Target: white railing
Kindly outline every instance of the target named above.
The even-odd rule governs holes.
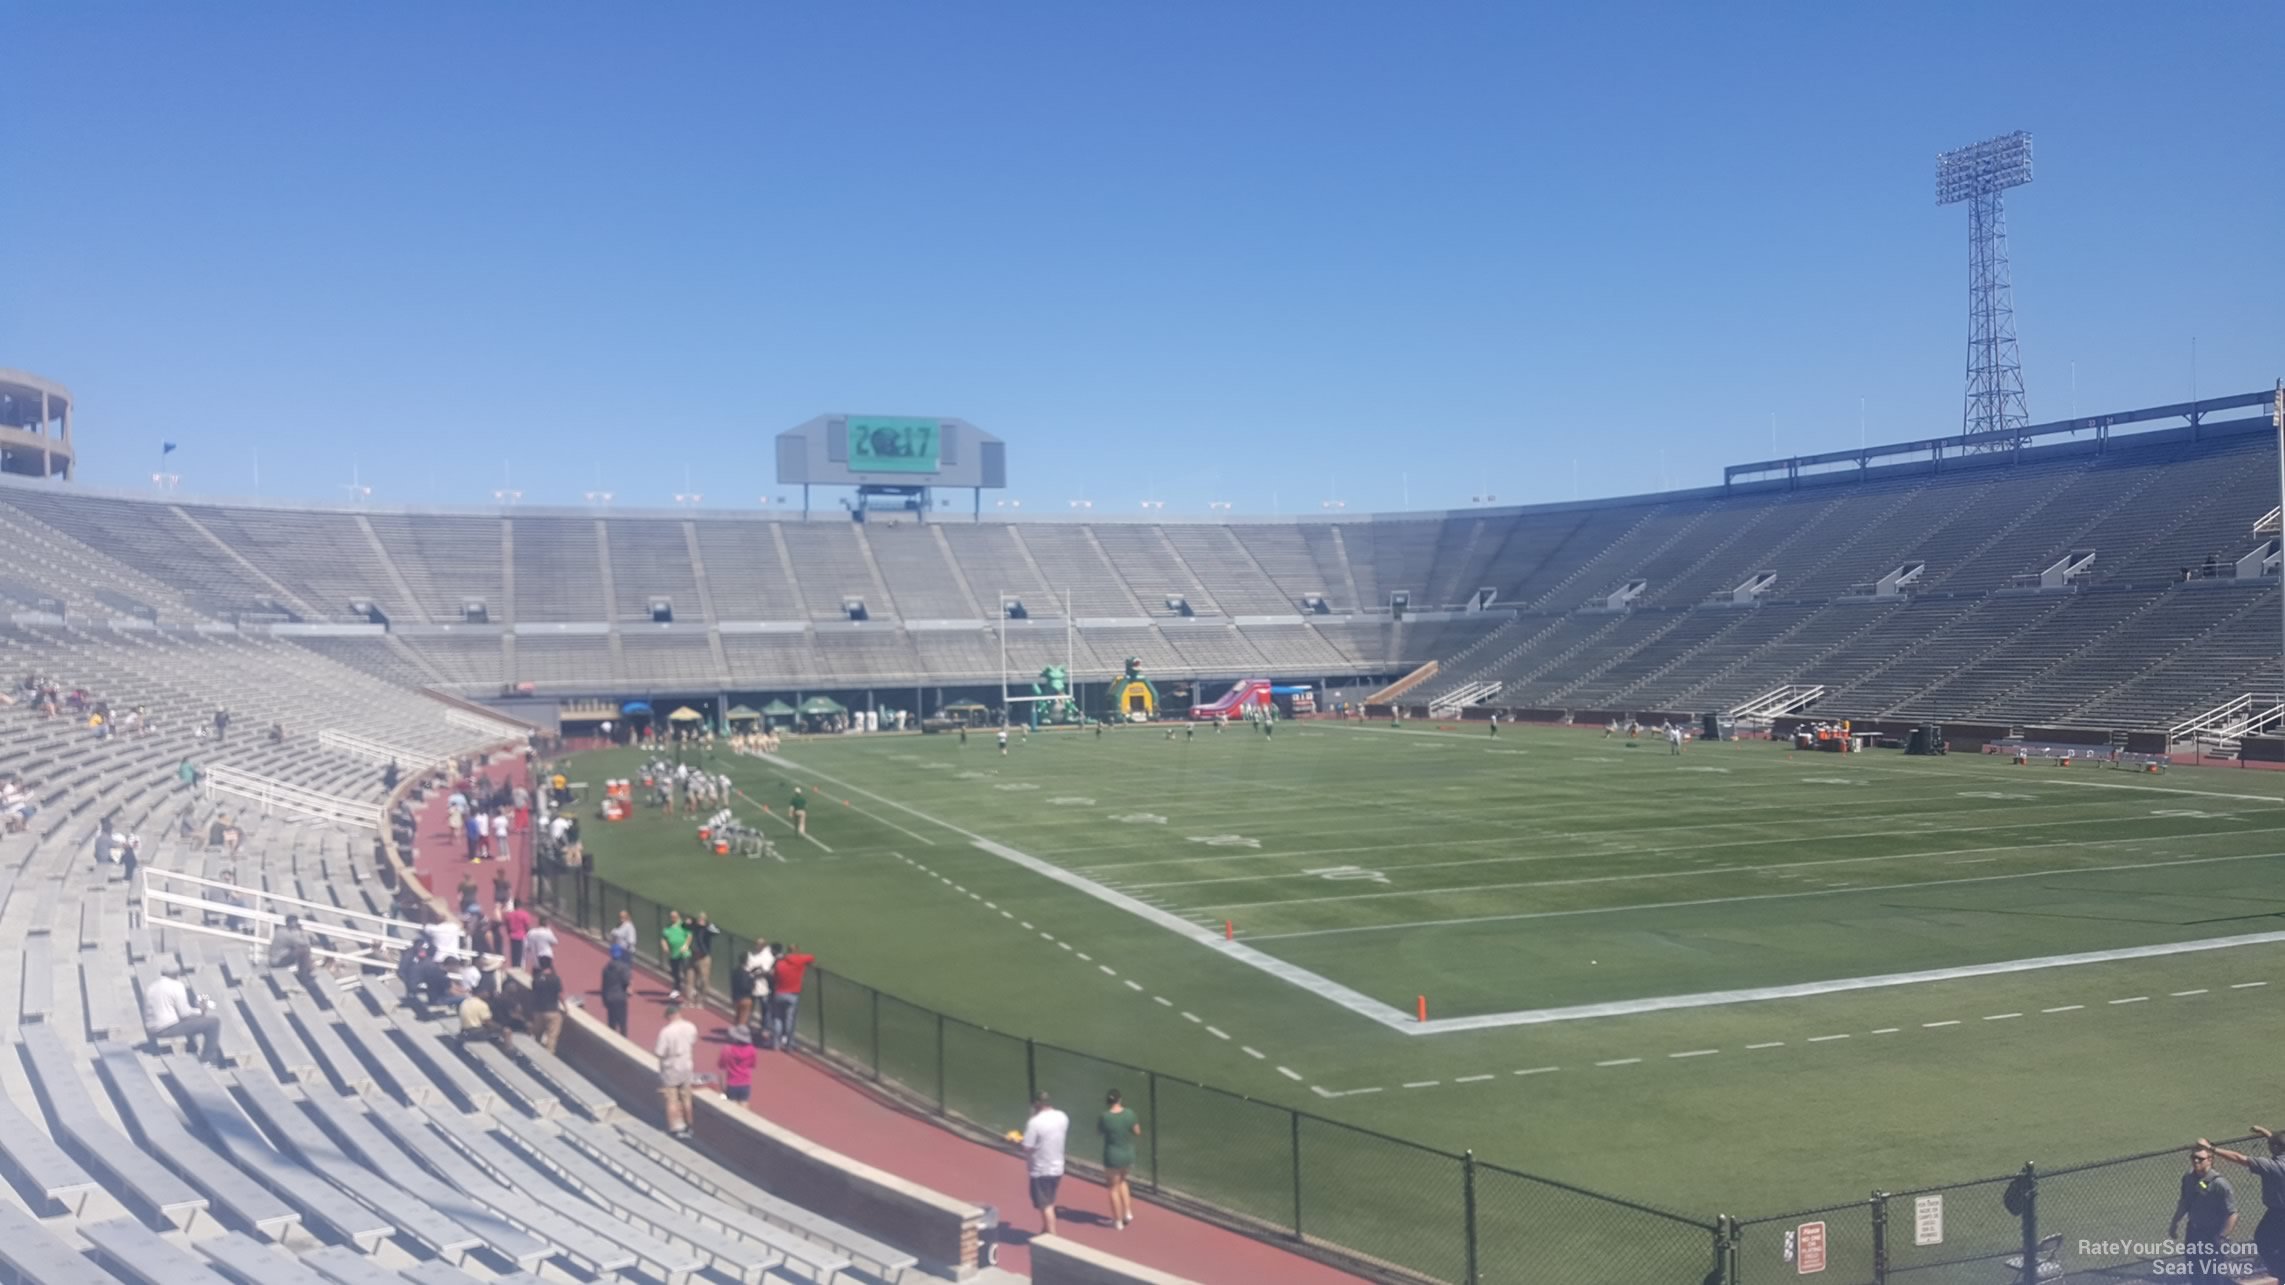
[[[266,959],[269,947],[288,914],[297,915],[312,943],[312,956],[361,968],[395,968],[400,951],[418,938],[422,927],[407,922],[199,876],[145,866],[138,871],[147,917],[164,917],[168,928],[208,935],[242,943],[260,958]],[[183,912],[178,916],[167,913],[169,907]]]
[[[489,736],[523,738],[529,729],[515,724],[471,712],[456,706],[447,706],[444,711],[444,719],[450,724]]]
[[[2285,700],[2274,693],[2250,693],[2236,698],[2169,729],[2169,740],[2180,740],[2195,736],[2207,741],[2234,741],[2272,727],[2285,720]]]
[[[446,757],[432,752],[408,749],[337,729],[320,729],[317,740],[320,746],[353,756],[380,762],[397,762],[403,771],[415,772],[447,763]]]
[[[1498,693],[1504,685],[1498,680],[1478,680],[1466,683],[1440,696],[1430,704],[1430,713],[1433,718],[1456,711],[1467,706],[1479,704]]]
[[[245,799],[257,805],[264,815],[281,810],[365,828],[375,828],[380,822],[379,812],[371,801],[360,802],[268,779],[243,770],[223,765],[212,765],[205,769],[202,786],[208,797],[225,794]]]
[[[1771,690],[1731,708],[1726,713],[1730,718],[1749,720],[1774,718],[1799,711],[1821,699],[1827,692],[1826,686],[1814,684],[1789,684]]]

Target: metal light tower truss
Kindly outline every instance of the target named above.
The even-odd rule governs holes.
[[[2019,131],[1938,155],[1936,176],[1937,204],[1968,203],[1970,216],[1970,331],[1967,355],[1963,433],[1970,438],[1990,437],[1989,449],[2000,449],[2014,430],[2029,423],[2015,328],[2002,192],[2028,183],[2032,180],[2031,134]]]

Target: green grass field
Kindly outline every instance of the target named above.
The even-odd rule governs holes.
[[[2285,780],[2265,773],[2185,771],[2160,776],[1960,758],[1802,754],[1761,742],[1693,746],[1681,757],[1586,730],[1283,725],[1272,740],[1239,728],[1169,740],[1159,728],[1031,735],[1002,758],[987,736],[846,737],[789,744],[780,760],[717,758],[754,798],[781,811],[793,780],[817,787],[808,843],[772,819],[783,862],[701,855],[683,822],[651,814],[589,831],[604,880],[815,951],[828,968],[949,1014],[1697,1216],[1760,1214],[2042,1165],[2066,1164],[2238,1132],[2275,1108],[2263,1042],[2285,990],[2285,850]],[[638,756],[622,750],[581,760],[580,776],[629,775]],[[1278,975],[1219,944],[1226,920],[1244,951],[1306,971]],[[2151,948],[2250,937],[2224,948],[2155,953]],[[1831,983],[1893,974],[1919,977],[1849,990]],[[1431,1034],[1404,1029],[1426,995]],[[2124,957],[2065,964],[2054,957],[2109,951]]]

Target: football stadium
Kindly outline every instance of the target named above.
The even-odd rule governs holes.
[[[403,503],[360,480],[321,498],[183,481],[172,426],[102,417],[117,391],[47,357],[0,374],[0,761],[0,1265],[19,1282],[911,1282],[1693,1285],[2268,1281],[2285,1257],[2285,1172],[2267,1038],[2285,1017],[2285,386],[2271,370],[2080,413],[2032,418],[2018,355],[2002,194],[2032,182],[2032,137],[2009,132],[1937,156],[1936,204],[1968,206],[1970,327],[1962,414],[1829,450],[1737,458],[1711,476],[1561,499],[1276,507],[1021,508],[1014,485],[1067,442],[953,403],[811,406],[749,434],[775,496],[709,504],[687,465],[671,507],[616,495],[632,457],[673,436],[674,394],[578,496],[499,488],[489,504]],[[1387,475],[1441,449],[1396,426],[1339,449]],[[165,434],[148,488],[116,458]],[[538,423],[516,426],[518,458],[550,449]]]

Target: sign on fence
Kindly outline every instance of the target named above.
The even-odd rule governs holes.
[[[1914,1243],[1918,1248],[1943,1244],[1943,1196],[1939,1193],[1915,1197],[1914,1212]]]
[[[1796,1274],[1805,1275],[1820,1273],[1827,1269],[1826,1223],[1822,1221],[1801,1224],[1796,1234]]]

